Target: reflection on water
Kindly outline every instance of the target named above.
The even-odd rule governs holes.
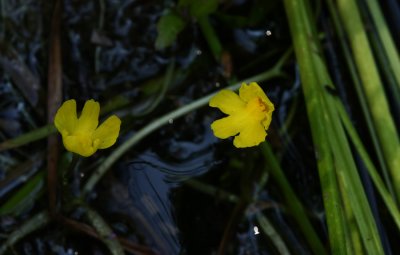
[[[111,197],[105,200],[110,201],[106,207],[114,213],[128,217],[128,221],[132,221],[138,236],[144,236],[146,244],[160,254],[178,254],[185,250],[180,239],[181,234],[178,228],[175,215],[175,208],[172,199],[173,188],[179,187],[181,182],[190,178],[204,174],[217,163],[214,159],[214,150],[209,147],[215,140],[209,128],[205,128],[203,134],[199,134],[200,138],[195,142],[178,140],[173,138],[168,140],[168,144],[161,149],[157,148],[159,154],[150,149],[144,151],[134,158],[125,162],[120,164],[117,173],[117,180],[110,180],[110,185]]]
[[[138,223],[137,226],[143,226],[142,230],[148,241],[151,241],[161,254],[178,254],[181,248],[178,236],[179,232],[177,228],[173,213],[171,202],[169,198],[171,186],[165,180],[165,173],[155,170],[152,165],[143,164],[143,168],[141,170],[135,169],[135,164],[132,164],[129,168],[128,187],[129,195],[133,206],[137,212],[134,221]]]

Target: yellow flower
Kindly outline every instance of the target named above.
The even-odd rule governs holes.
[[[225,139],[231,136],[235,136],[234,141],[234,146],[240,148],[256,146],[265,140],[267,133],[266,131],[269,127],[274,109],[274,106],[257,83],[253,82],[248,85],[243,82],[239,91],[239,95],[230,90],[222,90],[212,97],[209,103],[209,106],[218,108],[224,113],[228,115],[227,117],[214,121],[211,126],[215,136],[222,139]]]
[[[79,118],[77,117],[76,102],[73,98],[63,103],[62,105],[58,110],[55,116],[54,123],[59,132],[61,133],[64,145],[67,150],[78,154],[85,157],[91,156],[99,149],[104,149],[110,147],[115,143],[119,133],[121,121],[117,116],[113,115],[106,120],[98,127],[100,106],[98,102],[94,101],[93,99],[86,101],[85,105]]]

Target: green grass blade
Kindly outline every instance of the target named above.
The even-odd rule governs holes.
[[[338,181],[341,188],[341,196],[344,201],[344,206],[350,204],[353,213],[346,213],[347,217],[353,215],[357,223],[364,246],[368,254],[383,254],[383,250],[375,221],[362,185],[354,159],[345,133],[335,106],[334,97],[326,91],[320,86],[321,107],[324,111],[325,126],[328,135],[326,140],[330,146]],[[311,53],[309,58],[313,58],[315,73],[319,80],[318,84],[332,84],[324,63],[318,54]],[[356,241],[351,245],[354,249],[359,250],[358,238],[353,238],[352,241]],[[347,218],[347,225],[351,227],[352,218]],[[351,236],[355,236],[354,231]]]
[[[367,253],[372,255],[383,254],[383,250],[380,238],[375,221],[373,216],[365,193],[351,152],[350,147],[335,108],[332,105],[332,98],[326,98],[327,102],[328,116],[329,114],[327,128],[330,129],[330,134],[328,138],[334,158],[335,167],[340,185],[343,188],[341,193],[345,200],[349,201],[351,207],[360,232],[360,235]],[[358,242],[353,243],[353,247],[358,247]],[[352,219],[348,219],[349,224],[351,224]]]
[[[21,214],[26,208],[32,206],[35,200],[42,189],[44,185],[44,172],[43,170],[38,173],[26,183],[16,192],[2,205],[0,207],[0,216],[9,215],[7,214],[17,215]]]
[[[260,145],[261,149],[265,158],[266,165],[268,166],[268,170],[271,174],[279,186],[282,193],[286,202],[286,204],[292,215],[296,221],[304,235],[314,254],[318,254],[322,255],[327,253],[320,239],[316,233],[312,225],[307,216],[307,214],[303,206],[300,201],[297,197],[289,182],[283,172],[275,155],[274,155],[270,146],[266,141]]]
[[[327,1],[329,9],[340,43],[347,65],[349,71],[353,82],[364,117],[370,136],[372,142],[375,150],[384,179],[389,191],[393,197],[396,197],[393,187],[393,185],[390,179],[390,174],[383,155],[383,152],[379,143],[378,137],[372,120],[371,113],[369,112],[368,105],[362,87],[361,81],[357,73],[356,67],[353,59],[351,55],[351,50],[345,39],[344,29],[341,23],[336,9],[332,1],[332,0]]]
[[[397,90],[395,90],[397,93],[397,99],[400,92],[400,58],[394,42],[387,25],[382,12],[380,6],[376,0],[367,0],[366,2],[374,22],[376,29],[378,33],[384,49],[386,53],[386,57],[388,58],[389,66],[386,68],[389,68],[397,83]]]
[[[382,83],[377,68],[360,15],[358,8],[354,0],[337,0],[337,6],[348,36],[359,74],[361,78],[368,105],[379,140],[386,161],[391,174],[394,188],[398,199],[400,195],[400,142],[389,108]]]
[[[347,248],[348,254],[362,254],[363,245],[361,239],[360,233],[359,233],[357,224],[355,216],[351,206],[351,203],[347,195],[345,195],[346,193],[345,187],[344,187],[342,182],[339,182],[340,187],[342,196],[341,197],[343,202],[344,212],[344,216],[345,216],[348,229],[349,230],[345,232],[346,236],[347,234],[346,239],[351,240]]]
[[[305,6],[303,1],[293,0],[284,0],[285,8],[288,19],[296,55],[299,64],[302,82],[303,93],[306,99],[306,106],[312,132],[316,155],[323,197],[329,234],[330,245],[332,254],[347,254],[347,244],[345,222],[340,195],[333,163],[333,158],[329,147],[325,140],[327,136],[326,129],[322,116],[324,116],[321,107],[320,96],[318,90],[318,81],[315,75],[314,64],[310,55],[312,51],[310,42],[311,31],[307,22]]]
[[[332,247],[332,254],[343,254],[355,252],[361,250],[358,234],[361,238],[366,254],[384,254],[381,242],[373,216],[353,159],[348,141],[341,123],[331,95],[325,89],[326,84],[333,86],[322,57],[322,52],[317,38],[316,27],[305,1],[286,0],[285,5],[295,47],[296,56],[299,63],[303,89],[314,142],[318,154],[317,158],[320,174],[322,190],[335,184],[333,191],[335,196],[336,207],[343,207],[347,210],[352,209],[346,213],[341,209],[330,207],[328,201],[332,199],[324,197],[327,215],[335,211],[339,215],[335,219],[340,226],[333,226],[333,220],[327,219],[330,229],[329,235]],[[356,229],[351,226],[353,214],[359,233],[350,233]],[[337,175],[328,179],[323,179],[324,174]],[[330,164],[321,164],[321,155]],[[337,188],[335,177],[340,186],[341,190]],[[348,240],[350,235],[355,237]],[[342,245],[338,240],[343,241]]]
[[[395,201],[387,189],[377,170],[371,160],[361,140],[351,122],[341,102],[337,101],[336,103],[341,119],[352,142],[364,163],[374,184],[388,209],[398,229],[400,230],[400,213]]]
[[[216,32],[215,31],[211,24],[208,16],[203,16],[198,19],[198,22],[200,26],[202,32],[213,54],[214,58],[218,61],[220,61],[222,54],[223,49]]]

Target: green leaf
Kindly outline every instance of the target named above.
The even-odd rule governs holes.
[[[193,1],[194,0],[179,0],[177,6],[179,7],[177,8],[181,8],[185,7],[190,6]]]
[[[156,49],[160,50],[168,47],[172,45],[175,41],[178,35],[184,28],[186,24],[184,20],[178,15],[172,12],[168,12],[168,13],[161,17],[159,21],[158,20],[157,29],[158,35],[155,44]]]
[[[25,184],[3,204],[0,208],[0,217],[8,214],[18,215],[27,208],[31,206],[35,201],[38,196],[42,193],[44,184],[44,170],[38,172],[34,177]]]
[[[198,19],[202,17],[206,16],[216,11],[218,7],[218,0],[196,0],[190,2],[190,10],[191,16],[192,16]]]

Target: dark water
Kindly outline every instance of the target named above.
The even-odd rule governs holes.
[[[184,116],[159,129],[130,150],[113,166],[89,197],[88,202],[106,221],[117,235],[147,247],[160,254],[216,254],[228,224],[232,221],[234,226],[230,232],[226,249],[227,254],[278,254],[267,236],[254,230],[260,229],[256,213],[265,213],[293,253],[300,254],[311,254],[298,229],[293,226],[293,219],[283,211],[281,204],[282,199],[275,183],[269,180],[266,186],[257,187],[263,166],[263,161],[257,148],[236,150],[230,140],[221,141],[214,137],[209,126],[212,121],[222,116],[217,110],[205,107]],[[152,119],[186,104],[227,84],[262,72],[269,68],[290,45],[289,34],[280,0],[262,4],[257,1],[232,1],[221,4],[219,10],[211,19],[225,51],[230,53],[233,70],[229,77],[214,59],[195,20],[187,18],[187,25],[174,45],[161,51],[153,47],[157,36],[157,21],[166,9],[174,5],[174,1],[119,1],[115,0],[93,1],[62,1],[61,37],[63,72],[63,99],[74,98],[81,104],[90,97],[99,100],[102,105],[114,100],[124,103],[115,111],[124,120],[119,145]],[[50,22],[54,6],[46,1],[2,1],[2,12],[0,50],[0,141],[22,134],[45,124],[48,58]],[[323,225],[323,210],[304,105],[300,92],[299,80],[293,63],[288,63],[287,70],[291,76],[287,79],[275,79],[264,84],[267,92],[277,108],[268,138],[278,152],[287,175],[305,204],[324,241],[326,234]],[[108,254],[107,248],[101,242],[83,234],[74,232],[52,222],[44,228],[29,235],[14,247],[19,254]],[[36,159],[15,177],[10,179],[11,172],[33,157],[33,153],[46,152],[46,142],[39,141],[14,151],[0,152],[0,203],[5,202],[18,189],[19,185],[39,170],[45,170],[44,158]],[[15,215],[0,216],[0,242],[21,223],[37,212],[47,208],[46,189],[31,198],[34,202]],[[226,191],[238,197],[253,198],[257,203],[247,201],[235,220],[230,220],[237,205],[217,195],[212,195],[190,184],[188,180],[196,180],[216,189]],[[67,175],[61,178],[65,187],[79,185],[82,172],[86,176],[113,148],[82,161],[76,175]],[[175,75],[165,95],[153,110],[143,115],[138,114],[153,102],[159,92],[166,69],[175,60]],[[293,108],[296,113],[289,130],[279,131]],[[70,216],[79,219],[82,212],[75,212]],[[241,18],[242,13],[248,14],[248,21]]]

